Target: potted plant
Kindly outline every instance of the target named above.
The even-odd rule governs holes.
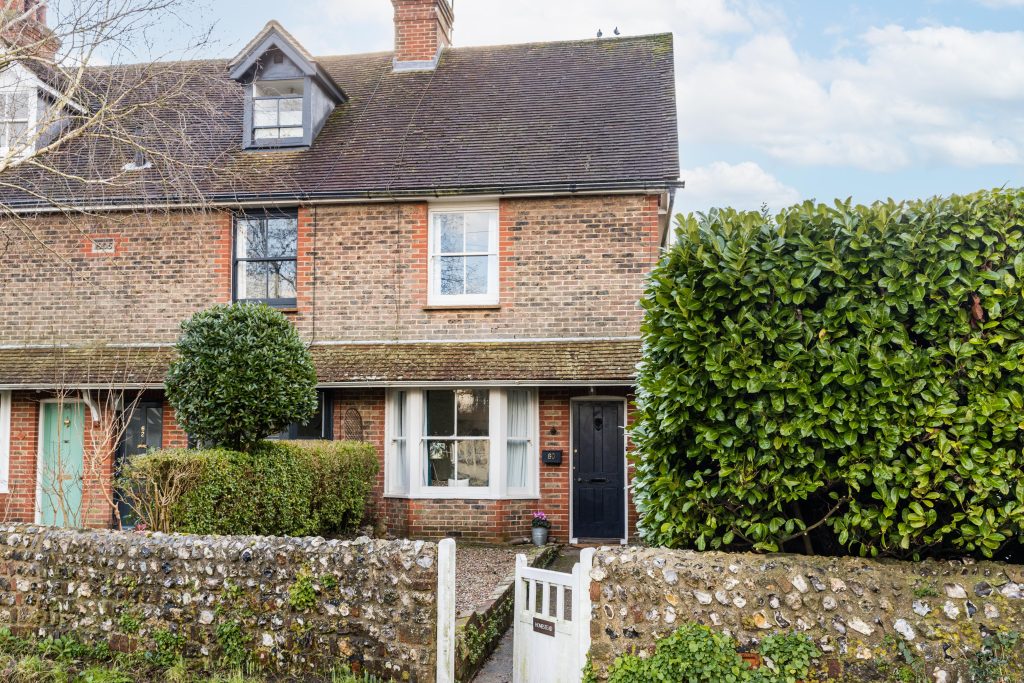
[[[533,512],[532,527],[532,541],[537,547],[544,546],[547,542],[548,536],[551,523],[544,512],[540,511]]]

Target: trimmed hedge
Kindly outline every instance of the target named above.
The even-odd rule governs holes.
[[[639,370],[638,415],[632,435],[638,451],[635,498],[641,514],[641,534],[647,542],[675,547],[780,549],[920,557],[953,553],[994,555],[1024,535],[1024,297],[1024,190],[1016,189],[901,203],[815,205],[809,202],[785,210],[776,217],[730,210],[678,217],[678,239],[652,274],[644,300],[644,357]]]
[[[133,458],[124,472],[120,486],[122,490],[139,492],[135,504],[144,523],[156,530],[198,534],[289,536],[323,535],[328,536],[350,533],[362,522],[378,469],[378,461],[373,445],[354,442],[277,442],[265,441],[250,453],[220,449],[159,451]],[[187,480],[172,484],[171,474],[187,472]],[[159,517],[168,520],[161,525]]]

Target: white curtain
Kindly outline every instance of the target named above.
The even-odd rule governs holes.
[[[393,400],[393,413],[394,417],[392,422],[393,436],[393,445],[392,480],[394,493],[407,493],[409,489],[408,442],[408,428],[406,414],[406,392],[395,392]]]
[[[530,395],[528,391],[522,390],[509,390],[507,396],[508,400],[507,451],[507,486],[511,489],[524,489],[529,487],[529,469]]]

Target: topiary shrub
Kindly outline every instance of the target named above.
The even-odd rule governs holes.
[[[678,217],[677,241],[652,274],[644,300],[644,355],[638,378],[638,415],[632,435],[638,454],[635,494],[643,539],[656,545],[913,556],[972,553],[992,556],[1024,530],[1024,298],[1024,190],[1002,190],[947,198],[866,206],[801,204],[772,217],[729,210]]]
[[[130,494],[129,502],[149,528],[162,531],[201,534],[290,536],[313,535],[338,535],[353,531],[361,524],[378,469],[376,454],[371,444],[346,442],[324,442],[313,445],[265,441],[251,453],[222,449],[157,451],[131,459],[118,485]],[[177,479],[173,494],[161,493],[158,506],[147,497],[163,490],[161,483],[170,481],[167,472],[190,472],[188,480]]]
[[[230,305],[219,305],[198,313],[182,324],[182,334],[177,344],[177,357],[171,366],[166,380],[167,396],[183,429],[204,445],[251,452],[265,437],[281,431],[291,423],[308,421],[317,411],[316,376],[310,354],[294,327],[282,313],[264,304],[237,303]]]
[[[755,669],[750,668],[736,651],[736,642],[730,637],[713,631],[704,625],[690,623],[683,625],[671,634],[656,641],[654,654],[647,658],[627,654],[617,658],[606,674],[609,683],[638,683],[642,681],[712,681],[738,683],[795,683],[808,677],[813,660],[821,656],[821,652],[806,635],[797,633],[777,634],[764,639],[760,651],[765,658],[765,665]],[[588,680],[598,680],[592,672]]]

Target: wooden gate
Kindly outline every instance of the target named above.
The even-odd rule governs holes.
[[[589,548],[582,551],[579,563],[575,565],[571,574],[528,567],[525,555],[517,555],[515,582],[513,683],[580,683],[590,645],[591,604],[590,599],[590,575],[595,549]]]

